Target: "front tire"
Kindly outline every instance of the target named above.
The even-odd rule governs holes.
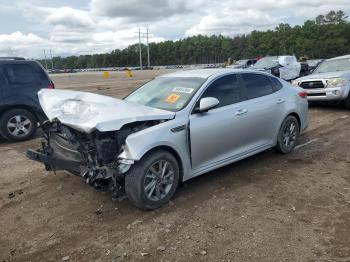
[[[157,151],[152,151],[146,155],[132,167],[126,175],[125,180],[125,191],[130,201],[136,206],[142,209],[151,210],[159,208],[169,202],[175,192],[179,182],[179,165],[175,157],[167,151],[163,150],[155,150]]]
[[[276,148],[280,153],[285,154],[290,153],[294,148],[296,144],[296,141],[298,137],[300,132],[300,128],[298,120],[294,116],[290,115],[285,118],[285,119],[282,124],[279,131],[277,140],[277,144]]]
[[[37,121],[35,117],[32,113],[27,110],[23,109],[13,109],[8,111],[3,114],[0,120],[0,134],[6,139],[10,141],[22,141],[31,138],[37,129]]]

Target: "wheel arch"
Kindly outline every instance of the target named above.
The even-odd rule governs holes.
[[[299,115],[299,114],[294,111],[290,111],[292,112],[288,112],[284,117],[280,123],[278,128],[275,134],[275,138],[274,143],[277,144],[278,136],[280,129],[281,128],[284,121],[288,116],[292,116],[296,118],[298,122],[299,126],[300,129],[301,127],[301,119]]]
[[[177,161],[179,165],[179,171],[180,179],[181,183],[183,181],[184,171],[184,167],[180,155],[175,149],[170,146],[166,145],[161,145],[154,147],[146,152],[145,152],[144,156],[157,150],[162,150],[166,151],[170,153],[174,156]]]
[[[7,112],[11,110],[21,109],[29,111],[34,116],[37,121],[39,121],[39,119],[37,113],[35,109],[29,106],[25,105],[13,105],[2,108],[2,109],[0,113],[0,118]]]
[[[292,112],[288,114],[284,119],[285,119],[289,116],[293,116],[297,119],[299,126],[300,129],[301,127],[301,120],[299,114],[295,112]]]

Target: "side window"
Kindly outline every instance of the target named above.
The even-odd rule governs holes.
[[[218,99],[220,103],[219,103],[218,107],[221,107],[239,102],[241,99],[239,84],[238,80],[236,75],[228,75],[220,78],[214,81],[205,91],[202,96],[202,98],[207,97],[214,97]]]
[[[274,91],[272,85],[267,76],[266,76],[262,74],[249,73],[245,73],[241,75],[243,79],[246,87],[246,91],[247,99],[251,99],[271,94]]]
[[[33,65],[27,64],[7,64],[3,65],[4,73],[10,85],[30,84],[34,84],[39,83],[42,77],[40,73],[36,69]]]
[[[280,82],[278,78],[273,77],[269,77],[270,80],[273,86],[275,91],[276,91],[280,90],[283,86],[281,82]]]

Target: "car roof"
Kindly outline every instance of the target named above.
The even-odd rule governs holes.
[[[268,75],[270,75],[266,73],[252,70],[237,69],[227,68],[218,68],[214,69],[199,69],[181,70],[171,73],[160,76],[158,77],[189,77],[208,78],[214,76],[225,75],[223,74],[230,73],[242,73],[246,72],[263,74]]]
[[[0,63],[5,64],[29,64],[38,63],[38,61],[34,60],[29,60],[13,59],[0,59]]]
[[[326,60],[330,60],[345,59],[350,59],[350,55],[342,55],[344,56],[340,56],[328,59]]]

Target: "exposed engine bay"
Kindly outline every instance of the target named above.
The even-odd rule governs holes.
[[[27,152],[28,158],[45,163],[46,170],[52,171],[61,170],[66,170],[76,175],[83,177],[87,183],[97,188],[107,187],[112,191],[113,197],[118,197],[124,194],[124,175],[131,167],[134,161],[120,159],[118,156],[123,152],[125,141],[129,135],[158,124],[166,120],[154,120],[129,123],[123,126],[120,130],[104,132],[98,131],[97,129],[92,132],[88,133],[74,129],[61,123],[58,119],[44,122],[41,127],[44,132],[43,138],[41,142],[41,148],[36,151],[30,150]]]

